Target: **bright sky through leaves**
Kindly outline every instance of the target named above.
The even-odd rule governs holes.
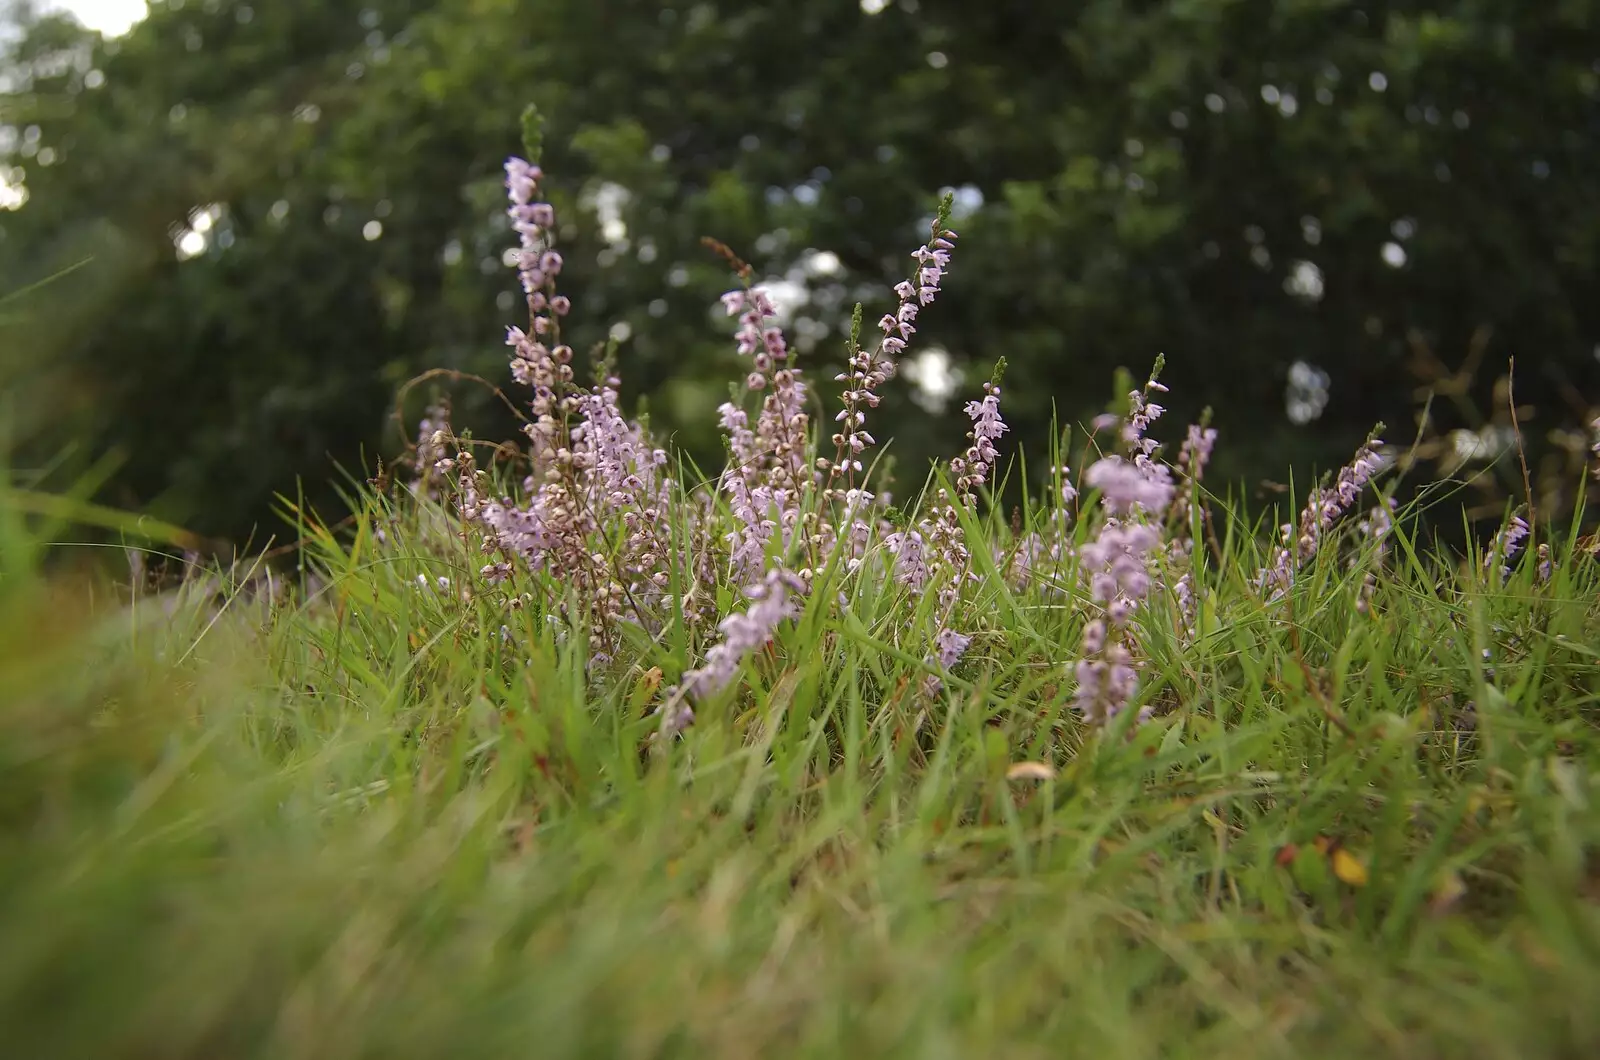
[[[98,30],[109,37],[123,34],[136,22],[142,19],[148,10],[146,0],[51,0],[50,6],[69,12],[88,28]]]

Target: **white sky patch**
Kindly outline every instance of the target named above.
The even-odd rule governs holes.
[[[793,320],[797,311],[809,302],[809,291],[800,276],[794,275],[800,270],[792,270],[791,274],[782,278],[770,278],[760,285],[770,299],[776,312],[777,321],[782,327]]]
[[[983,206],[985,199],[982,191],[978,186],[969,183],[958,187],[944,189],[942,193],[949,193],[953,197],[951,213],[951,220],[958,223],[973,215]],[[1142,154],[1142,144],[1138,150]],[[1130,143],[1138,143],[1138,141],[1130,141]]]
[[[1298,260],[1291,264],[1290,271],[1284,282],[1285,290],[1293,296],[1312,302],[1320,301],[1324,292],[1324,281],[1322,272],[1316,264],[1306,260]]]
[[[612,248],[620,252],[627,249],[628,227],[622,216],[623,210],[632,197],[630,191],[623,185],[609,181],[601,184],[585,198],[584,206],[592,208],[600,225],[601,235]]]
[[[206,207],[198,208],[191,213],[188,226],[176,232],[173,237],[175,249],[180,260],[189,260],[205,252],[211,244],[217,225],[223,214],[223,207],[217,203]]]
[[[49,0],[45,7],[70,13],[86,28],[96,30],[109,37],[114,37],[123,35],[146,16],[148,9],[146,0]]]
[[[28,196],[27,188],[20,178],[13,179],[14,174],[10,167],[0,165],[0,210],[17,210],[27,202]],[[20,172],[19,166],[16,172]]]
[[[1303,360],[1296,360],[1291,367],[1285,397],[1287,415],[1293,424],[1305,425],[1320,417],[1328,403],[1328,391],[1331,380],[1327,372]]]
[[[802,265],[807,275],[814,277],[822,277],[838,275],[842,270],[842,264],[837,254],[824,250],[808,250],[801,258]]]
[[[953,362],[947,350],[930,346],[902,363],[901,371],[914,385],[912,398],[919,406],[932,413],[943,411],[963,380],[963,374]]]

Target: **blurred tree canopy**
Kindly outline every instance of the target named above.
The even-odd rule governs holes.
[[[1173,407],[1163,437],[1209,405],[1223,434],[1224,474],[1253,476],[1340,462],[1377,419],[1408,440],[1420,393],[1432,388],[1439,430],[1505,423],[1509,358],[1523,427],[1555,473],[1570,474],[1600,390],[1600,0],[1494,4],[1471,0],[1082,0],[789,0],[152,0],[149,19],[110,42],[14,0],[0,98],[0,292],[21,291],[0,319],[0,375],[35,453],[122,454],[110,497],[239,541],[261,524],[274,490],[326,504],[335,461],[358,474],[403,442],[388,415],[401,382],[434,366],[506,380],[502,326],[515,320],[499,164],[517,148],[520,109],[531,99],[548,115],[545,166],[559,212],[580,341],[619,336],[626,384],[691,453],[717,455],[714,412],[735,369],[714,299],[731,281],[699,237],[720,238],[778,284],[793,335],[826,393],[854,300],[875,320],[942,190],[955,190],[960,243],[945,297],[925,318],[917,349],[943,349],[968,381],[941,412],[936,360],[916,361],[879,413],[914,487],[924,461],[960,447],[960,403],[1001,355],[1010,363],[1003,407],[1036,465],[1045,463],[1053,412],[1070,424],[1103,407],[1116,365],[1140,374],[1164,351]],[[511,430],[491,393],[453,385],[458,415],[496,438]]]

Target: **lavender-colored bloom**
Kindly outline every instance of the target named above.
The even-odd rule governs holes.
[[[890,534],[884,541],[885,547],[896,557],[895,578],[916,593],[920,593],[927,584],[930,574],[924,537],[915,529]]]
[[[842,474],[850,479],[865,468],[859,455],[874,441],[862,428],[866,418],[864,408],[876,408],[881,400],[877,392],[894,373],[896,358],[902,356],[916,330],[914,322],[921,308],[934,300],[954,247],[955,232],[936,229],[931,240],[911,255],[919,263],[913,279],[896,284],[895,291],[899,301],[894,313],[881,316],[878,326],[882,336],[876,349],[859,349],[850,356],[845,370],[834,378],[845,386],[842,393],[843,409],[838,420],[842,427],[832,438],[837,450],[835,458],[825,464],[830,484]]]
[[[1063,508],[1070,505],[1079,496],[1079,491],[1074,485],[1071,478],[1072,471],[1069,466],[1064,465],[1059,468],[1060,485],[1060,500]]]
[[[1130,392],[1130,414],[1122,426],[1122,435],[1125,446],[1137,457],[1147,457],[1157,448],[1157,442],[1144,437],[1150,426],[1166,411],[1164,407],[1149,401],[1148,394],[1152,392],[1167,392],[1168,388],[1157,381],[1153,373],[1143,390]],[[1161,367],[1158,359],[1157,370]]]
[[[1185,485],[1184,489],[1177,491],[1174,501],[1173,517],[1181,522],[1186,521],[1189,513],[1191,491],[1200,483],[1216,442],[1217,432],[1214,428],[1203,428],[1197,424],[1192,424],[1188,427],[1185,440],[1180,450],[1178,464]]]
[[[1520,550],[1530,531],[1528,523],[1519,515],[1513,515],[1508,525],[1503,532],[1500,539],[1500,551],[1508,559],[1517,554]]]
[[[1255,583],[1260,592],[1272,588],[1274,600],[1291,586],[1296,570],[1315,556],[1322,537],[1352,505],[1383,466],[1378,450],[1383,443],[1375,437],[1362,445],[1349,465],[1341,469],[1332,487],[1314,489],[1301,515],[1298,528],[1293,524],[1284,524],[1280,529],[1282,544],[1274,550],[1272,562],[1256,574]]]
[[[1513,561],[1521,551],[1530,532],[1530,526],[1520,514],[1513,514],[1508,523],[1497,536],[1492,551],[1484,556],[1484,567],[1486,571],[1493,563],[1497,554],[1502,562],[1501,571],[1502,580],[1510,579],[1513,569]]]
[[[1179,462],[1189,480],[1196,482],[1201,480],[1205,468],[1209,462],[1217,437],[1216,428],[1203,428],[1197,424],[1189,426],[1185,441],[1180,452]]]
[[[953,667],[965,653],[970,644],[971,637],[943,627],[935,637],[936,658],[940,667],[947,670]]]
[[[1125,515],[1137,508],[1153,513],[1163,511],[1171,501],[1173,487],[1169,478],[1164,480],[1160,474],[1152,474],[1117,456],[1107,456],[1093,464],[1085,474],[1084,480],[1087,485],[1101,491],[1103,503],[1112,514],[1118,516]]]
[[[739,354],[752,358],[753,369],[744,377],[748,393],[764,393],[755,429],[750,430],[748,414],[733,403],[725,403],[719,410],[732,447],[734,464],[725,470],[721,487],[732,496],[742,528],[729,538],[735,541],[735,570],[745,576],[755,576],[772,524],[785,527],[785,548],[798,518],[802,488],[810,479],[805,460],[809,419],[805,409],[805,386],[797,369],[788,364],[789,352],[781,330],[767,323],[777,312],[767,293],[758,289],[728,291],[720,298],[727,312],[740,318],[735,340]],[[768,518],[770,504],[777,503],[776,522]]]
[[[987,480],[998,457],[998,452],[994,444],[1008,429],[1000,414],[999,405],[1000,388],[992,383],[985,383],[983,399],[966,402],[965,411],[974,424],[968,436],[971,444],[962,457],[952,461],[951,468],[955,476],[957,490],[964,505],[970,509],[976,505],[975,490]]]
[[[553,261],[556,271],[560,266],[560,256],[544,245],[543,235],[554,225],[554,213],[548,203],[532,203],[542,171],[522,158],[512,157],[505,162],[506,184],[510,205],[507,212],[520,239],[520,246],[517,258],[519,273],[525,293],[531,296],[545,285],[545,273],[552,271],[541,263],[541,254]]]
[[[1160,545],[1161,535],[1157,528],[1141,523],[1123,524],[1108,520],[1096,539],[1084,545],[1079,551],[1081,567],[1090,578],[1092,593],[1097,602],[1108,603],[1120,597],[1136,603],[1147,595],[1152,581],[1146,566],[1148,555]]]
[[[753,602],[746,611],[728,616],[718,625],[724,638],[708,651],[704,665],[684,675],[683,686],[689,696],[699,699],[720,692],[732,682],[744,657],[765,644],[781,621],[798,614],[798,607],[790,597],[806,594],[807,587],[801,579],[786,570],[769,570],[762,580],[748,587],[744,592]]]
[[[970,636],[961,634],[947,627],[942,627],[935,636],[934,641],[935,652],[924,660],[926,664],[947,672],[959,661],[969,647],[971,640]],[[923,695],[931,698],[939,693],[945,686],[942,679],[936,672],[925,675],[921,688]]]
[[[1080,661],[1075,668],[1077,683],[1075,698],[1077,707],[1087,722],[1103,724],[1109,722],[1127,707],[1137,693],[1138,673],[1129,650],[1121,642],[1112,642]]]

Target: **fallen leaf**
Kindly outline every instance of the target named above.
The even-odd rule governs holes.
[[[1467,889],[1459,874],[1452,870],[1446,870],[1441,872],[1437,878],[1429,900],[1429,910],[1435,914],[1445,914],[1465,896]]]
[[[644,706],[654,695],[661,685],[663,677],[663,673],[660,667],[652,667],[643,672],[636,683],[630,698],[631,709],[636,713],[642,710]]]
[[[1330,861],[1335,876],[1341,881],[1352,887],[1364,887],[1369,881],[1368,870],[1362,861],[1343,847],[1333,850]]]

